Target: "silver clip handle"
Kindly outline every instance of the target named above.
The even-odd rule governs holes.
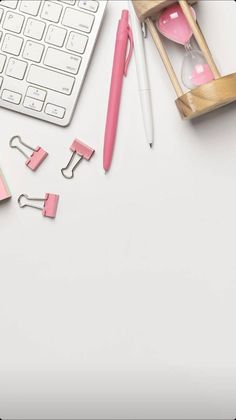
[[[20,208],[29,207],[40,210],[43,210],[43,207],[36,206],[26,203],[28,202],[23,202],[23,198],[24,200],[33,201],[38,201],[43,202],[46,200],[43,198],[31,198],[26,194],[21,194],[18,199],[18,204]]]
[[[147,38],[147,30],[146,23],[144,22],[141,23],[141,28],[144,38]]]
[[[66,167],[62,168],[61,171],[62,175],[67,179],[72,179],[74,176],[74,172],[82,160],[83,158],[84,157],[77,154],[75,150],[72,154],[70,159]],[[68,173],[67,175],[67,173],[70,168],[70,166],[74,159],[74,158],[76,154],[79,158],[79,159],[71,169],[70,174]]]
[[[28,149],[32,151],[36,151],[37,150],[33,148],[24,142],[22,140],[20,136],[18,135],[16,135],[12,137],[9,142],[9,146],[12,148],[16,148],[19,151],[28,159],[30,157],[18,146],[20,145],[14,144],[18,139],[18,142]]]

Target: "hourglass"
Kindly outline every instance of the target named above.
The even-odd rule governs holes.
[[[145,22],[159,52],[177,96],[176,103],[182,117],[186,119],[194,118],[230,103],[236,101],[236,75],[235,73],[222,77],[214,61],[209,48],[202,32],[197,22],[196,15],[192,5],[199,0],[132,0],[137,15],[141,22]],[[181,73],[182,84],[190,91],[184,93],[161,39],[161,35],[176,43],[183,45],[185,49]],[[192,41],[193,36],[198,47],[193,46]]]

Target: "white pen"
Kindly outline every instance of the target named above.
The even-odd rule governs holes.
[[[145,132],[148,143],[152,148],[153,140],[153,119],[151,99],[151,94],[146,63],[146,59],[144,46],[143,35],[141,25],[137,17],[133,6],[132,1],[129,0],[128,3],[130,12],[134,43],[134,47],[136,67],[138,81],[143,118]]]

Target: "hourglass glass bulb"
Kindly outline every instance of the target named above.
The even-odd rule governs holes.
[[[192,89],[209,82],[213,80],[214,76],[206,61],[204,56],[201,51],[196,49],[192,49],[188,45],[188,49],[186,46],[187,53],[185,55],[182,66],[182,70],[181,75],[183,84],[189,89]]]
[[[176,3],[164,9],[157,19],[156,25],[160,32],[167,38],[177,43],[184,45],[186,52],[182,66],[182,82],[187,88],[192,89],[196,87],[209,82],[214,79],[214,76],[206,61],[204,56],[201,51],[192,48],[190,41],[193,34],[190,25],[179,4]],[[193,8],[191,6],[191,12],[194,19],[196,21],[196,14]]]
[[[156,21],[156,25],[161,34],[167,38],[175,42],[183,45],[187,44],[190,40],[192,36],[192,30],[179,4],[175,2],[174,4],[166,8],[159,16]],[[196,15],[195,11],[191,6],[191,13],[195,21],[196,19]]]

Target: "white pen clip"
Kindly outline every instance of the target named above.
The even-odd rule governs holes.
[[[141,28],[143,35],[144,38],[147,38],[147,30],[146,23],[144,22],[141,23]]]

